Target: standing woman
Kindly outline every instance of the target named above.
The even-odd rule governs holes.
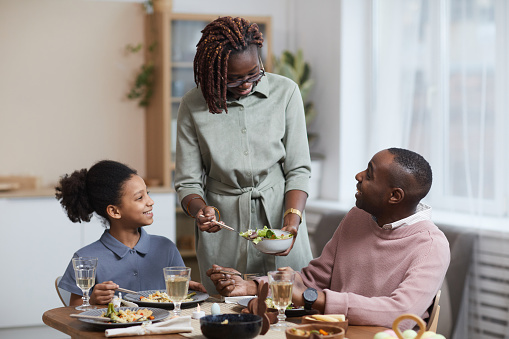
[[[265,72],[260,55],[263,39],[258,25],[242,18],[220,17],[206,26],[198,43],[194,63],[195,87],[182,98],[178,115],[175,185],[183,210],[196,221],[197,255],[202,281],[209,293],[216,290],[205,273],[214,264],[235,268],[243,273],[255,272],[264,274],[279,267],[289,266],[297,270],[307,265],[312,258],[304,215],[310,172],[310,159],[302,98],[297,84],[288,78]],[[221,221],[241,232],[266,226],[291,232],[295,237],[290,249],[275,256],[261,253],[236,233],[221,229],[214,221]]]

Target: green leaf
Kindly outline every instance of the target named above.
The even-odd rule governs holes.
[[[315,108],[313,103],[311,102],[309,102],[305,104],[305,114],[306,124],[308,125],[314,120],[317,115],[318,111]]]
[[[309,95],[310,92],[314,86],[314,80],[310,79],[308,79],[305,83],[301,83],[300,86],[300,90],[303,101],[305,104],[308,100],[307,99]]]
[[[151,98],[153,94],[154,81],[155,67],[152,61],[148,61],[140,67],[139,71],[135,78],[134,82],[131,88],[127,94],[127,98],[134,100],[138,100],[138,105],[144,107],[149,106]],[[131,52],[135,53],[141,50],[143,44],[138,44],[137,46],[129,45],[126,46],[126,49]],[[154,42],[148,47],[148,51],[152,53],[157,44]]]
[[[294,66],[295,62],[294,63],[294,58],[293,54],[289,51],[284,51],[282,57],[282,62],[289,65]]]

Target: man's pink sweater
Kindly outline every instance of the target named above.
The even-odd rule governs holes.
[[[445,236],[432,221],[422,221],[391,230],[385,230],[379,227],[370,214],[355,207],[343,219],[330,241],[326,244],[320,257],[313,260],[301,272],[305,285],[326,292],[325,314],[345,314],[351,325],[374,325],[391,327],[394,320],[402,314],[412,313],[425,319],[429,317],[427,310],[441,286],[450,262],[450,251],[448,242]],[[404,321],[399,324],[402,330],[413,327],[416,323],[412,321]]]

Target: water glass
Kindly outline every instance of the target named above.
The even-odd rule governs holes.
[[[170,299],[174,305],[174,310],[173,312],[175,316],[179,316],[181,312],[181,303],[187,298],[190,276],[191,272],[191,268],[187,267],[164,267],[163,270],[164,277],[166,285],[166,291]]]
[[[295,276],[295,271],[269,271],[268,276],[269,284],[271,289],[273,302],[278,311],[278,322],[270,327],[272,330],[284,331],[286,326],[291,326],[286,321],[285,309],[292,303],[292,293]]]
[[[96,307],[90,305],[89,300],[90,300],[89,293],[90,290],[95,284],[96,267],[97,267],[98,258],[88,257],[80,257],[76,258],[73,258],[72,261],[75,274],[76,283],[78,287],[82,290],[83,294],[82,301],[83,299],[83,304],[75,308],[78,310],[86,310],[95,309]]]

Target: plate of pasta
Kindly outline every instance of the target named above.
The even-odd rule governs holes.
[[[124,327],[136,325],[139,325],[147,321],[156,322],[160,321],[168,317],[170,313],[168,310],[158,308],[144,307],[122,307],[118,308],[114,308],[118,320],[113,320],[109,322],[93,319],[83,318],[79,318],[79,320],[99,327],[106,328]],[[106,317],[107,309],[101,308],[103,309],[93,309],[80,313],[80,315],[89,316]]]
[[[145,306],[169,309],[173,309],[174,305],[164,290],[148,290],[146,291],[141,291],[136,294],[126,294],[124,297],[125,300],[133,302],[141,306]],[[181,307],[186,308],[192,307],[199,303],[207,299],[210,296],[206,293],[198,291],[189,290],[188,297],[182,302]]]

